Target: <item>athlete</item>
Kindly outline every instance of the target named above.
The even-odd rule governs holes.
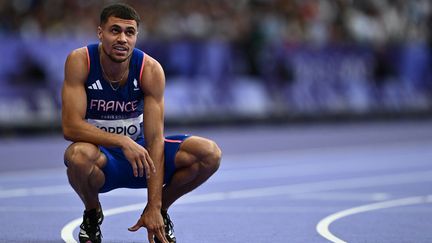
[[[139,16],[133,8],[124,4],[112,4],[102,10],[97,35],[100,42],[72,51],[67,58],[65,65],[65,77],[62,93],[62,125],[64,137],[73,143],[66,149],[64,157],[69,182],[84,203],[85,209],[79,235],[80,242],[101,242],[102,235],[100,229],[103,219],[103,214],[98,195],[117,188],[147,188],[147,204],[138,220],[129,230],[136,231],[142,227],[147,228],[148,242],[176,242],[171,221],[167,212],[169,207],[180,197],[202,184],[218,169],[221,157],[221,151],[213,141],[201,137],[185,135],[163,138],[164,122],[164,94],[165,79],[162,67],[155,59],[135,48],[140,20]]]

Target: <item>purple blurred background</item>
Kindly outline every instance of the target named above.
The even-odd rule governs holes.
[[[289,121],[299,119],[347,118],[406,117],[429,115],[432,109],[432,3],[428,0],[405,1],[401,0],[302,0],[200,0],[144,1],[125,1],[137,9],[142,19],[137,47],[159,60],[163,66],[167,75],[166,98],[166,120],[168,124],[196,124],[247,121]],[[22,128],[59,130],[60,126],[60,91],[63,80],[64,59],[71,50],[96,41],[99,12],[104,5],[114,1],[78,0],[1,0],[0,5],[0,105],[0,130],[4,132]]]

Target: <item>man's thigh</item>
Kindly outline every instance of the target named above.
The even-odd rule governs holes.
[[[117,148],[106,148],[102,146],[99,146],[100,150],[105,156],[107,161],[105,165],[102,169],[105,175],[105,184],[100,190],[101,193],[109,191],[118,188],[147,188],[147,181],[145,176],[141,177],[134,177],[132,168],[129,162],[124,155],[121,149]],[[177,135],[175,136],[169,136],[165,138],[164,151],[164,183],[169,184],[173,175],[178,167],[176,165],[176,155],[180,149],[181,144],[191,136],[185,135]]]

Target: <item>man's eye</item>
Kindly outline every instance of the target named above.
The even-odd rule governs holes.
[[[135,32],[133,31],[127,31],[126,34],[130,36],[136,35],[135,34]]]
[[[112,29],[111,32],[115,34],[119,33],[120,31],[117,29]]]

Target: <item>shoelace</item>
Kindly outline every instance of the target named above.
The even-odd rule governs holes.
[[[82,227],[88,235],[96,235],[97,231],[102,239],[102,232],[100,231],[99,222],[99,218],[97,218],[95,222],[92,223],[92,221],[90,217],[86,217],[82,225]]]
[[[164,219],[166,222],[166,226],[168,229],[168,234],[171,230],[173,232],[174,225],[170,218],[168,214],[166,214],[164,215]]]
[[[102,239],[103,237],[102,232],[100,230],[99,226],[93,227],[88,227],[88,228],[84,226],[85,233],[89,236],[90,239],[94,239],[92,238],[96,237],[95,239],[99,238]],[[99,237],[96,236],[96,233],[99,232]]]

